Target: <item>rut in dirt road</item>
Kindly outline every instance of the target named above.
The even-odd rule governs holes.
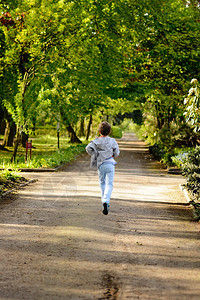
[[[154,300],[161,299],[200,299],[200,225],[193,222],[191,209],[178,186],[184,182],[184,178],[178,175],[170,175],[156,162],[152,160],[144,143],[137,140],[133,134],[127,134],[119,142],[121,152],[117,162],[114,185],[109,214],[105,216],[102,212],[99,186],[97,173],[88,166],[90,158],[86,155],[80,156],[76,162],[70,164],[57,173],[36,173],[22,174],[30,179],[38,178],[37,182],[20,190],[14,197],[1,200],[0,205],[0,255],[1,259],[0,268],[0,299],[29,299],[33,300],[44,299],[113,299],[150,299]]]

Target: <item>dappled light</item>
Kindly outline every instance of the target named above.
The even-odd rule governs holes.
[[[199,16],[200,0],[117,0],[113,1],[89,0],[74,1],[15,0],[11,1],[0,1],[0,229],[0,299],[5,300],[121,300],[130,299],[153,300],[192,300],[200,299],[200,203],[200,126],[199,39],[200,25]]]
[[[111,207],[108,215],[104,216],[101,211],[100,192],[96,171],[89,168],[89,157],[85,155],[78,158],[76,163],[70,164],[59,172],[49,173],[30,173],[25,176],[33,178],[39,178],[37,182],[19,191],[18,195],[14,195],[12,200],[4,199],[0,206],[1,217],[0,228],[1,243],[0,254],[4,259],[1,265],[4,281],[4,295],[14,300],[16,295],[23,298],[24,292],[29,293],[32,299],[59,299],[125,299],[135,297],[157,299],[162,295],[163,299],[179,299],[179,295],[183,297],[197,297],[199,293],[199,274],[200,262],[199,249],[200,243],[199,226],[192,223],[192,212],[179,186],[185,180],[182,176],[171,175],[151,158],[143,142],[138,142],[133,135],[124,135],[130,140],[127,144],[122,140],[123,145],[116,169],[113,194],[111,200]]]

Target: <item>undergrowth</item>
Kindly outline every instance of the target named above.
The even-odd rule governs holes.
[[[70,162],[70,161],[74,160],[77,155],[85,151],[85,144],[79,144],[75,145],[70,145],[68,148],[60,150],[56,150],[51,152],[47,152],[42,154],[36,154],[38,153],[33,154],[31,159],[29,157],[26,163],[23,155],[23,157],[17,157],[15,163],[10,163],[10,160],[5,158],[0,159],[0,167],[3,168],[11,169],[28,168],[53,168],[58,166],[64,163]],[[34,148],[32,152],[33,153],[34,153]]]
[[[6,169],[7,170],[4,170],[0,171],[0,195],[1,195],[8,190],[13,188],[20,184],[21,182],[26,181],[25,178],[21,177],[19,172],[14,171],[10,171]]]

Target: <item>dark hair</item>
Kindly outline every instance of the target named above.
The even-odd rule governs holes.
[[[105,121],[103,122],[99,125],[99,131],[102,135],[106,136],[109,135],[109,134],[111,130],[111,124]]]

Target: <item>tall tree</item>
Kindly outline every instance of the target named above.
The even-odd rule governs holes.
[[[17,69],[15,74],[18,81],[18,91],[15,95],[13,103],[6,99],[4,100],[5,105],[13,117],[17,125],[17,136],[12,159],[15,159],[20,139],[23,133],[28,133],[28,129],[30,124],[30,114],[29,109],[32,104],[33,98],[34,95],[28,92],[31,88],[31,86],[38,76],[43,70],[44,66],[53,62],[56,55],[58,55],[58,47],[61,47],[64,39],[66,17],[62,2],[52,3],[47,2],[49,1],[35,2],[33,6],[29,1],[23,1],[18,7],[11,12],[13,23],[14,21],[14,26],[8,30],[6,26],[4,26],[4,33],[6,37],[6,44],[7,48],[5,56],[5,66],[11,66],[15,65]]]
[[[148,127],[148,133],[157,140],[157,135],[162,134],[162,130],[169,132],[174,122],[182,126],[184,107],[182,99],[188,82],[188,78],[196,77],[199,72],[198,58],[200,49],[199,38],[198,38],[200,26],[199,21],[199,11],[186,3],[182,1],[164,1],[151,0],[147,1],[140,1],[140,8],[137,15],[140,25],[141,30],[138,31],[138,35],[135,44],[133,43],[128,55],[129,59],[126,76],[126,86],[133,90],[138,83],[144,86],[145,94],[145,98],[148,100],[145,105],[146,111],[144,115],[144,119],[149,120]],[[152,123],[152,119],[156,120]],[[129,4],[131,7],[131,0]],[[154,124],[152,128],[151,124]]]

